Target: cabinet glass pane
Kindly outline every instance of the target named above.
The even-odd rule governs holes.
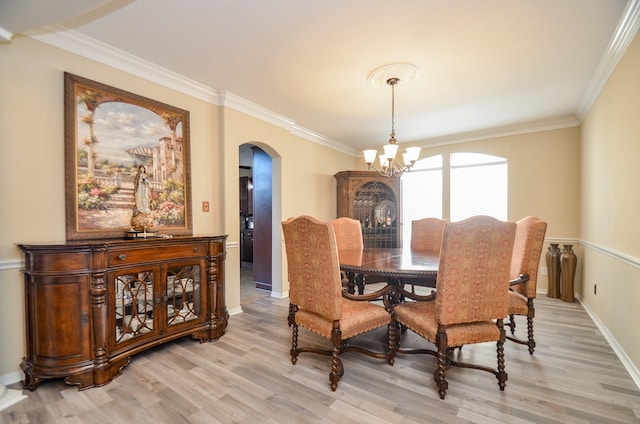
[[[146,271],[144,272],[134,273],[119,275],[115,277],[115,306],[116,328],[116,342],[120,343],[148,333],[153,332],[154,318],[153,300],[154,286],[154,275],[153,271]]]
[[[199,318],[201,315],[201,269],[199,265],[189,265],[177,267],[169,267],[167,271],[167,278],[166,301],[167,309],[166,313],[167,319],[167,325],[174,325]]]
[[[356,191],[353,201],[353,218],[359,220],[361,224],[363,233],[363,240],[365,247],[397,247],[397,203],[394,195],[391,189],[386,185],[376,182],[366,183]]]

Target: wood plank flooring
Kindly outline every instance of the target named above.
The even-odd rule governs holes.
[[[329,357],[311,354],[301,354],[296,365],[292,365],[289,356],[291,333],[286,321],[288,300],[271,298],[268,293],[243,285],[241,297],[244,312],[231,317],[226,335],[216,342],[201,344],[186,337],[135,356],[122,375],[106,386],[82,391],[59,380],[48,380],[33,392],[25,391],[28,398],[0,412],[0,423],[91,423],[100,424],[123,423],[437,423],[640,423],[640,391],[579,303],[566,303],[540,295],[536,302],[535,330],[537,347],[532,357],[525,347],[508,341],[505,348],[506,366],[509,378],[505,392],[500,392],[495,378],[487,373],[464,369],[453,369],[448,372],[449,389],[445,400],[440,400],[434,386],[432,373],[436,366],[435,357],[423,355],[399,355],[394,366],[353,352],[343,355],[345,373],[336,392],[331,392],[328,379]],[[496,345],[483,346],[466,346],[458,355],[494,366]],[[404,346],[427,346],[427,342],[408,331],[401,340]],[[359,338],[359,343],[378,344],[385,340],[384,330]],[[324,345],[323,339],[301,329],[301,343]],[[516,333],[522,335],[527,325],[521,320]],[[20,390],[20,382],[9,387]]]

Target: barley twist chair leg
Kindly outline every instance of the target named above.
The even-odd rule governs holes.
[[[293,329],[292,330],[292,346],[290,352],[291,360],[294,365],[296,364],[297,360],[298,353],[299,353],[297,348],[298,346],[298,325],[294,323],[295,324],[292,324]]]
[[[498,342],[498,366],[497,377],[499,386],[501,391],[505,390],[507,378],[507,374],[505,370],[504,354],[503,343]]]
[[[514,315],[510,313],[509,318],[510,318],[509,323],[510,330],[512,335],[515,333],[516,324],[514,319]]]
[[[388,347],[387,345],[388,363],[391,365],[393,365],[395,361],[395,355],[397,343],[396,329],[396,325],[392,319],[388,326]]]
[[[529,353],[533,355],[535,347],[534,335],[533,324],[533,320],[532,316],[527,318],[528,332],[528,345]]]
[[[436,337],[436,342],[438,353],[437,357],[438,361],[438,366],[434,376],[435,381],[438,388],[438,391],[441,399],[445,398],[448,387],[448,383],[445,377],[445,371],[447,367],[447,341],[446,334],[440,332]]]
[[[506,386],[506,382],[508,377],[505,371],[504,345],[506,338],[502,320],[498,320],[497,324],[500,329],[501,336],[497,344],[497,364],[498,366],[496,376],[498,380],[499,387],[502,392]]]
[[[340,353],[340,347],[335,345],[334,346],[332,352],[330,377],[331,389],[334,392],[337,388],[338,383],[344,371],[341,362],[339,355]]]

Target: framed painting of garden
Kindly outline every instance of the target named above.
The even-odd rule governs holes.
[[[121,238],[127,235],[141,233],[152,236],[192,235],[190,155],[189,112],[175,107],[69,73],[64,73],[65,141],[66,240],[109,238]]]

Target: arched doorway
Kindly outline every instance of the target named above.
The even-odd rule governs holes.
[[[247,143],[239,146],[240,184],[240,249],[241,303],[253,297],[267,294],[281,298],[281,236],[280,219],[281,215],[280,174],[280,160],[276,153],[268,146],[261,143]]]

